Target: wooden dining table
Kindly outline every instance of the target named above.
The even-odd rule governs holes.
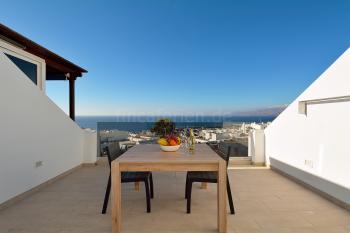
[[[122,233],[122,223],[121,178],[121,172],[128,171],[165,171],[169,172],[184,171],[218,171],[217,196],[217,225],[219,233],[227,233],[226,193],[226,175],[227,173],[226,162],[219,156],[206,144],[197,144],[194,152],[189,152],[186,148],[182,147],[177,152],[163,152],[157,144],[141,144],[133,147],[118,158],[112,162],[112,202],[112,233]]]

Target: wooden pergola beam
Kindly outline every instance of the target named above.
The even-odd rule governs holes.
[[[69,115],[72,120],[75,120],[75,81],[78,77],[82,77],[83,73],[88,73],[85,69],[71,62],[49,50],[36,43],[11,29],[0,23],[0,38],[13,45],[27,52],[37,56],[45,60],[46,66],[46,80],[69,80]]]

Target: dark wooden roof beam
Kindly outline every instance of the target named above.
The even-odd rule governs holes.
[[[27,52],[37,56],[45,60],[47,73],[65,74],[69,73],[76,78],[77,77],[81,77],[82,73],[86,73],[87,71],[71,62],[56,54],[29,39],[0,23],[0,38],[5,41],[17,47],[22,49]],[[57,79],[52,79],[48,78],[47,80],[55,80]],[[67,80],[65,79],[59,79],[61,80]],[[59,78],[59,76],[54,77]],[[62,74],[60,77],[63,77]]]

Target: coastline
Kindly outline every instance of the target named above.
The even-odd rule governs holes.
[[[273,121],[277,116],[267,116],[262,116],[76,116],[76,122],[80,127],[85,128],[97,129],[97,122],[105,122],[116,123],[114,122],[122,123],[126,123],[129,125],[133,123],[153,123],[157,120],[161,118],[168,118],[172,119],[175,123],[179,122],[184,123],[202,123],[204,127],[210,123],[220,123],[224,125],[222,126],[238,123],[264,123]]]

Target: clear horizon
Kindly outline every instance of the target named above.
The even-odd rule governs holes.
[[[103,1],[72,1],[64,0],[55,2],[37,1],[18,1],[14,0],[1,3],[4,9],[0,17],[2,23],[65,58],[90,71],[76,81],[76,116],[129,115],[226,115],[244,111],[253,112],[289,104],[299,95],[349,47],[350,30],[346,30],[350,25],[350,2],[342,1],[277,1],[273,0],[261,1],[169,1]],[[68,112],[68,82],[60,81],[51,81],[46,83],[46,92],[64,111]]]

